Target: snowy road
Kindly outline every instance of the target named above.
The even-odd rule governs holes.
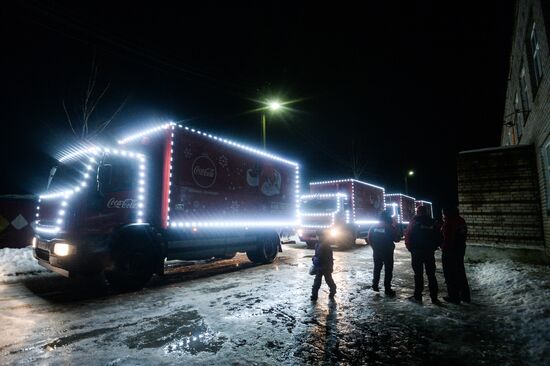
[[[313,252],[297,245],[287,245],[274,264],[261,266],[252,265],[242,254],[234,259],[175,268],[170,275],[154,278],[145,289],[134,293],[114,293],[99,281],[75,282],[47,272],[31,275],[17,281],[4,276],[0,288],[0,364],[55,364],[130,365],[197,364],[222,365],[318,364],[489,365],[550,364],[550,303],[550,278],[548,267],[533,268],[509,262],[501,262],[469,265],[468,271],[473,291],[473,304],[435,306],[426,301],[422,307],[406,300],[412,293],[412,277],[408,253],[398,243],[394,276],[397,298],[391,299],[367,289],[371,280],[372,258],[371,248],[362,245],[352,250],[335,252],[335,281],[339,287],[335,303],[329,301],[325,283],[316,304],[309,301],[312,278],[307,273]],[[440,297],[446,293],[439,264]]]

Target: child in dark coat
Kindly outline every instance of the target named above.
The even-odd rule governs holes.
[[[329,298],[334,298],[337,287],[332,277],[333,267],[333,251],[329,243],[325,241],[321,241],[316,245],[315,256],[312,258],[315,272],[315,277],[312,289],[311,301],[316,301],[318,297],[318,292],[320,288],[323,276],[325,277],[325,281],[330,289]]]

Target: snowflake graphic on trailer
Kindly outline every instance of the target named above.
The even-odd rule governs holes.
[[[183,154],[185,158],[189,159],[190,158],[193,156],[193,153],[190,147],[188,145],[184,150]]]
[[[219,157],[218,160],[219,165],[223,167],[227,167],[228,163],[228,158],[224,155],[223,155]]]

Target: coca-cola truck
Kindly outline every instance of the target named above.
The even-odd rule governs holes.
[[[432,218],[434,217],[433,212],[433,207],[432,202],[423,200],[416,200],[415,203],[415,207],[417,208],[420,206],[425,206],[427,210],[428,215]]]
[[[294,227],[298,221],[299,189],[299,167],[296,163],[275,155],[197,130],[171,123],[121,139],[117,147],[91,146],[75,149],[59,159],[59,165],[51,170],[48,193],[41,195],[36,217],[35,234],[33,241],[34,256],[44,267],[68,277],[104,272],[107,279],[113,286],[123,289],[139,289],[155,274],[163,274],[166,260],[190,260],[210,258],[230,258],[237,252],[245,252],[250,260],[257,263],[268,263],[273,261],[281,249],[278,231],[285,227]]]
[[[404,230],[415,215],[416,204],[415,203],[415,198],[399,193],[385,194],[386,206],[391,213],[392,211],[392,216],[401,229]]]
[[[310,194],[302,195],[300,205],[300,227],[297,232],[301,240],[306,242],[309,248],[314,247],[318,241],[326,241],[339,246],[348,247],[354,245],[357,238],[367,238],[370,227],[378,222],[379,213],[385,209],[384,188],[365,182],[354,179],[343,179],[309,183]]]

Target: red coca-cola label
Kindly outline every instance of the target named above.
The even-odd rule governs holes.
[[[204,188],[209,188],[215,183],[217,174],[216,167],[213,161],[207,156],[199,156],[193,161],[192,168],[192,177],[194,181],[199,187]]]
[[[132,209],[137,208],[137,201],[133,199],[120,199],[120,200],[113,197],[113,198],[109,199],[107,206],[109,208],[127,208]]]

